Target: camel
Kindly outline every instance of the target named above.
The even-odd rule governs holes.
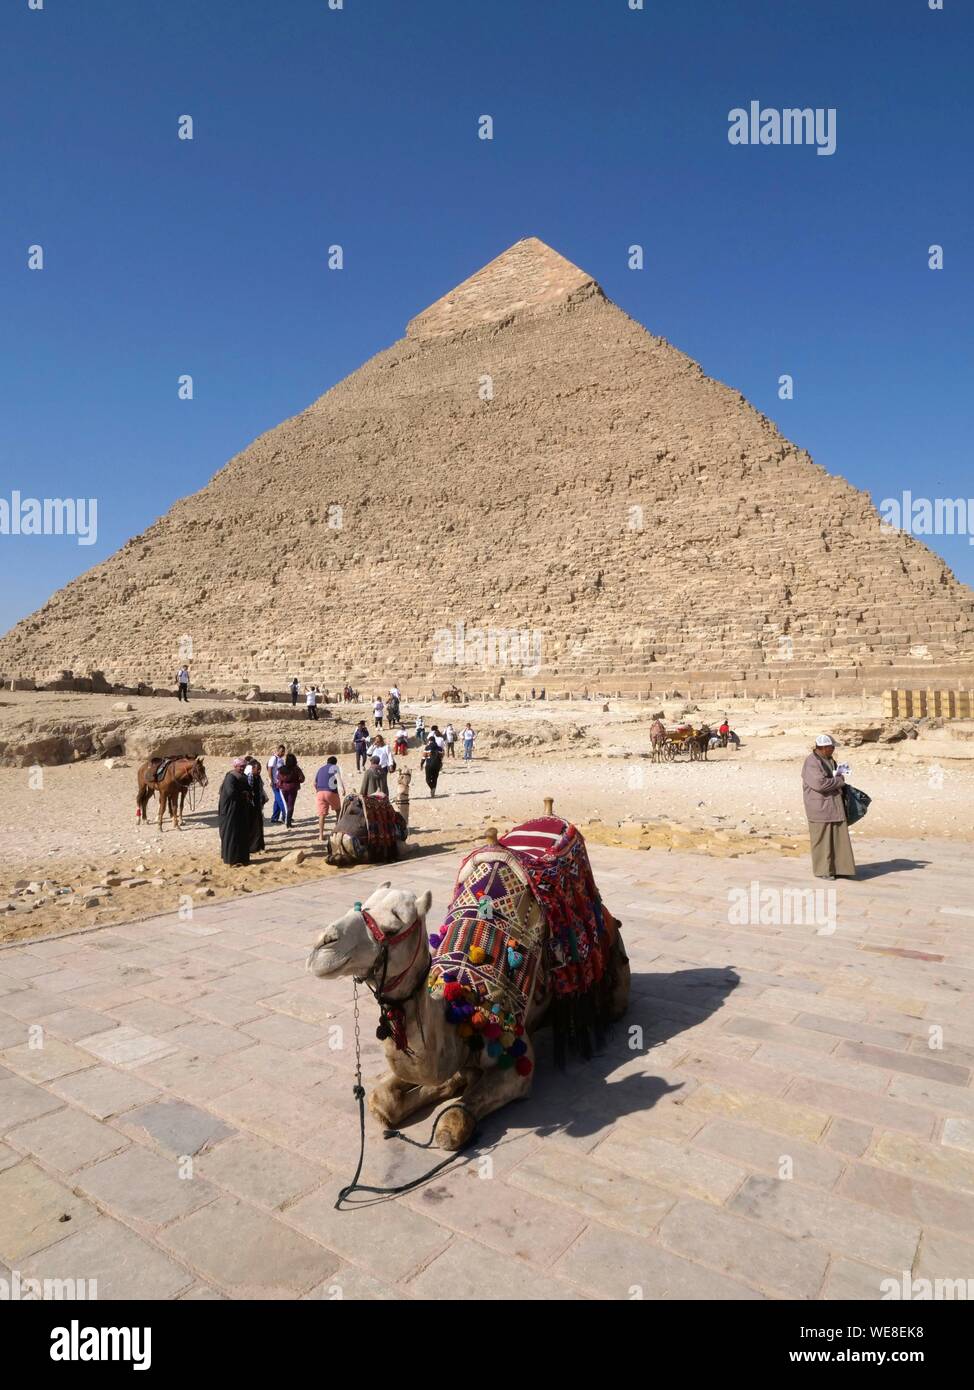
[[[331,923],[318,938],[306,962],[311,973],[326,980],[348,975],[370,987],[380,1005],[381,1019],[377,1035],[383,1039],[389,1072],[374,1088],[367,1103],[374,1118],[387,1129],[396,1129],[413,1114],[431,1105],[461,1097],[461,1103],[445,1110],[435,1124],[433,1142],[440,1148],[455,1151],[467,1145],[481,1119],[512,1101],[530,1095],[534,1072],[533,1035],[551,1013],[554,994],[548,962],[550,939],[540,902],[526,888],[516,929],[519,942],[539,942],[538,971],[527,999],[517,1042],[517,1065],[497,1065],[488,1045],[477,1051],[453,1021],[437,988],[436,967],[425,925],[433,896],[393,888],[386,881],[367,900]],[[621,936],[614,922],[601,995],[605,1022],[621,1018],[629,1005],[630,969]],[[488,844],[465,860],[458,883],[488,862],[498,845],[496,831],[488,832]]]
[[[411,772],[405,768],[398,771],[397,781],[398,785],[398,796],[395,802],[407,831],[409,825]]]
[[[138,770],[137,817],[140,830],[146,818],[148,802],[153,795],[159,793],[158,827],[161,833],[165,813],[168,809],[177,829],[181,829],[186,796],[193,785],[208,786],[208,781],[202,757],[175,756],[166,760],[167,764],[161,780],[156,780],[155,771],[164,759],[157,757],[148,759]]]

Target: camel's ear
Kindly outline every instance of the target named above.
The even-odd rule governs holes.
[[[432,894],[428,889],[416,902],[417,914],[422,917],[426,916],[432,904]]]

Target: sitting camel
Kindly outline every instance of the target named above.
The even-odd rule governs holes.
[[[621,1017],[628,1007],[630,969],[618,925],[602,908],[590,878],[582,837],[566,823],[549,819],[528,823],[468,856],[462,864],[446,924],[428,938],[425,924],[433,896],[393,889],[388,882],[327,927],[309,954],[308,969],[320,978],[351,976],[370,987],[381,1009],[379,1028],[390,1070],[369,1096],[369,1109],[382,1125],[393,1130],[424,1107],[460,1097],[462,1103],[445,1111],[435,1125],[434,1142],[443,1149],[458,1150],[470,1140],[479,1120],[513,1100],[529,1096],[535,1059],[531,1035],[546,1021],[578,1038],[585,1034],[582,1018],[605,1024]],[[579,843],[593,896],[569,924],[573,948],[566,954],[561,937],[548,921],[563,922],[555,899],[547,896],[548,888],[535,889],[520,863],[538,850],[525,850],[519,832],[555,841],[556,834],[529,828],[556,825],[577,855]],[[592,942],[586,961],[579,966],[578,941]],[[473,939],[499,944],[492,957],[487,946],[469,945]],[[588,936],[584,918],[591,908],[596,926]],[[582,881],[576,872],[569,893]],[[571,1011],[579,1000],[585,1009]]]

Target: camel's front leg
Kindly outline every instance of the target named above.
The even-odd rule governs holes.
[[[437,1146],[449,1150],[457,1150],[465,1146],[472,1137],[477,1124],[482,1118],[514,1100],[525,1099],[530,1094],[533,1077],[534,1051],[530,1041],[526,1036],[527,1051],[523,1054],[532,1064],[532,1070],[526,1077],[519,1074],[514,1067],[503,1069],[493,1066],[481,1072],[480,1077],[472,1083],[463,1095],[463,1108],[449,1109],[443,1113],[437,1123],[434,1136]]]
[[[458,1095],[467,1084],[467,1074],[458,1072],[444,1082],[432,1086],[413,1085],[393,1075],[383,1078],[370,1093],[368,1103],[371,1113],[384,1127],[392,1129],[398,1128],[406,1118],[424,1107]]]

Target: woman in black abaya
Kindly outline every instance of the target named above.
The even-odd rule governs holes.
[[[424,759],[424,775],[431,797],[435,797],[438,778],[442,768],[443,754],[435,737],[432,733],[427,744]]]

